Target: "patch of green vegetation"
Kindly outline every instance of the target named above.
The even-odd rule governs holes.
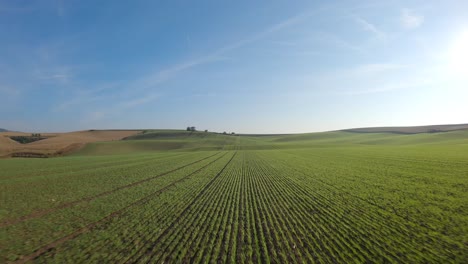
[[[34,134],[31,136],[10,136],[9,138],[22,144],[26,144],[41,140],[48,138],[46,137],[41,137],[40,134]]]
[[[129,137],[122,141],[104,142],[99,142],[88,144],[78,152],[74,153],[75,156],[86,155],[106,155],[127,154],[139,152],[170,151],[195,151],[208,150],[206,151],[231,149],[239,142],[239,137],[232,135],[225,135],[207,132],[172,130],[158,130],[156,131],[149,131]]]

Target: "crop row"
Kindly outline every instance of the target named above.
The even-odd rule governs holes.
[[[401,175],[400,179],[392,174],[379,175],[379,169],[368,164],[379,165],[379,159],[356,164],[355,156],[348,158],[339,153],[335,156],[321,156],[287,153],[276,150],[263,151],[239,150],[239,143],[233,151],[225,151],[196,164],[176,171],[155,180],[149,180],[89,202],[63,211],[81,216],[85,210],[106,206],[106,212],[95,215],[73,231],[47,242],[42,241],[35,251],[17,262],[33,259],[37,262],[59,262],[166,263],[269,263],[358,263],[371,262],[394,263],[438,263],[461,262],[466,259],[466,246],[450,236],[424,225],[420,215],[413,213],[407,219],[394,209],[400,205],[394,201],[378,202],[373,196],[381,196],[391,199],[399,195],[406,199],[411,195],[411,186],[401,186],[402,191],[393,191],[396,182],[405,182],[405,175]],[[390,186],[384,185],[385,177],[396,177],[388,181]],[[52,214],[41,220],[55,219],[58,215]]]
[[[176,214],[182,212],[194,197],[198,195],[203,188],[217,176],[226,164],[232,158],[232,154],[221,156],[195,172],[185,176],[183,180],[176,183],[175,188],[166,189],[162,192],[158,191],[140,203],[134,204],[123,213],[99,223],[89,232],[79,236],[61,245],[54,248],[54,252],[48,252],[36,261],[50,261],[50,257],[54,257],[54,261],[63,262],[67,261],[82,262],[105,260],[108,262],[115,258],[120,262],[147,246],[149,240],[149,236],[153,237],[170,226]]]
[[[0,190],[4,196],[2,208],[6,213],[0,222],[8,222],[16,218],[23,217],[41,210],[59,206],[64,203],[70,202],[108,190],[143,179],[149,175],[176,168],[210,155],[210,153],[197,153],[196,155],[191,154],[166,158],[158,158],[158,156],[142,159],[142,161],[122,162],[109,167],[98,168],[90,169],[86,168],[67,171],[63,171],[59,168],[57,173],[50,173],[50,176],[45,175],[28,178],[21,178],[14,181],[4,182],[0,185]],[[66,160],[71,159],[78,164],[81,159],[67,158]],[[3,173],[9,173],[9,170]]]
[[[162,188],[173,182],[178,180],[221,157],[223,153],[219,153],[214,156],[205,154],[203,158],[197,161],[187,162],[182,166],[165,172],[160,170],[165,169],[165,167],[161,168],[157,171],[152,170],[136,177],[130,177],[134,179],[131,184],[118,187],[109,191],[105,191],[83,199],[68,203],[68,207],[59,207],[37,218],[28,219],[10,226],[3,227],[0,232],[5,238],[6,245],[1,250],[1,256],[8,256],[9,259],[14,259],[28,252],[42,244],[46,244],[65,235],[85,226],[91,222],[96,221],[110,212],[115,211],[151,193],[157,188]],[[103,190],[107,189],[104,185]],[[159,174],[152,174],[155,172]]]
[[[457,168],[464,170],[459,165],[451,164],[444,169],[438,164],[427,163],[424,170],[406,169],[405,164],[401,164],[396,161],[390,162],[390,166],[379,159],[371,161],[360,161],[353,159],[349,161],[345,158],[332,155],[324,155],[319,159],[312,156],[270,152],[266,155],[262,154],[265,158],[272,160],[272,164],[280,164],[291,172],[301,173],[309,177],[309,180],[329,187],[353,197],[362,200],[379,209],[397,216],[401,221],[410,222],[425,228],[426,232],[437,233],[442,236],[448,236],[462,243],[467,230],[465,224],[468,219],[463,213],[468,196],[463,178],[463,174],[449,168]],[[438,168],[431,174],[430,170],[434,167]],[[436,170],[443,170],[444,174]],[[465,174],[468,173],[465,166]]]
[[[295,183],[291,185],[298,185],[297,194],[302,190],[305,196],[312,198],[313,203],[319,204],[320,214],[324,213],[323,208],[334,208],[329,213],[338,215],[336,226],[341,228],[355,226],[347,234],[356,233],[352,241],[358,241],[364,238],[363,243],[367,243],[371,240],[373,249],[380,244],[382,248],[386,248],[395,261],[437,261],[451,261],[464,258],[464,246],[452,238],[420,225],[424,218],[420,219],[416,222],[404,219],[383,205],[377,205],[361,198],[349,182],[345,186],[337,181],[327,184],[327,175],[322,174],[316,175],[312,169],[308,170],[295,160],[287,159],[284,155],[279,158],[273,158],[271,152],[260,155],[271,164],[275,164],[274,169],[278,174],[283,175],[287,173],[289,181]],[[326,219],[330,221],[336,217],[329,215]],[[374,194],[379,196],[380,192],[374,188]],[[377,251],[381,257],[384,251]],[[366,186],[372,190],[373,186]],[[360,185],[359,181],[354,184]],[[336,186],[344,186],[339,188]]]

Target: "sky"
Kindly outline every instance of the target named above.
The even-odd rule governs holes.
[[[125,129],[160,128],[183,129],[189,126],[221,132],[252,133],[299,133],[374,126],[399,126],[468,123],[468,1],[433,0],[415,1],[343,1],[261,0],[133,1],[0,0],[0,127],[11,130],[33,132],[60,132],[91,129]]]

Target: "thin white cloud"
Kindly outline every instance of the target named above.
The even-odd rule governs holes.
[[[102,95],[95,91],[99,88],[88,88],[85,92],[76,94],[69,100],[65,101],[52,109],[55,111],[62,111],[74,106],[86,104],[93,104],[100,101],[110,101],[110,98],[115,103],[109,107],[117,112],[126,109],[135,107],[152,102],[161,95],[155,95],[155,88],[167,81],[174,78],[180,74],[191,69],[205,64],[223,60],[227,60],[225,54],[229,52],[264,38],[274,33],[304,21],[304,20],[313,16],[317,12],[321,10],[315,10],[312,12],[304,12],[286,19],[275,24],[258,33],[231,43],[203,56],[185,61],[166,68],[156,70],[129,81],[120,83],[112,86],[115,92],[110,95]],[[70,73],[66,71],[37,71],[36,76],[43,79],[58,80],[66,80],[70,79]],[[137,94],[147,94],[146,96],[130,100],[120,99],[123,98],[132,98]],[[89,119],[94,120],[95,118],[88,116],[84,119]],[[96,112],[105,113],[108,111],[97,111]]]
[[[200,58],[187,61],[181,63],[164,69],[155,71],[135,81],[130,87],[138,87],[141,89],[145,89],[152,88],[156,85],[172,78],[179,73],[194,67],[210,62],[221,60],[221,59],[214,56],[206,56]]]
[[[156,94],[147,94],[139,98],[135,98],[104,108],[88,109],[89,111],[81,118],[80,122],[88,126],[94,126],[98,125],[97,121],[101,122],[104,120],[114,119],[115,118],[122,113],[122,111],[126,110],[146,104],[150,103],[160,97]]]
[[[72,76],[69,74],[62,74],[58,73],[56,74],[52,73],[52,74],[38,76],[38,79],[46,80],[55,81],[62,83],[68,83]]]
[[[373,64],[368,64],[360,65],[356,67],[350,71],[352,74],[363,75],[373,74],[403,69],[408,67],[408,65],[392,63],[377,63]]]
[[[73,107],[73,106],[77,106],[86,104],[90,104],[97,101],[106,99],[106,97],[102,96],[94,96],[90,94],[86,94],[88,95],[77,96],[75,95],[72,99],[68,100],[62,102],[56,106],[54,106],[51,110],[55,112],[59,112],[67,110]]]
[[[298,14],[275,24],[256,34],[237,41],[223,47],[217,50],[208,56],[209,57],[218,56],[222,55],[227,52],[235,49],[240,48],[246,45],[264,38],[276,32],[302,22],[308,18],[309,18],[319,10],[314,10],[314,12],[306,12]]]
[[[298,43],[297,42],[289,41],[277,40],[272,41],[270,42],[276,45],[290,47],[298,46]]]
[[[320,40],[328,44],[330,44],[338,48],[343,49],[355,51],[359,52],[363,52],[364,50],[363,48],[352,44],[335,34],[327,32],[321,32],[317,34],[317,35],[319,39]]]
[[[380,63],[361,64],[345,69],[333,71],[314,78],[318,81],[313,86],[321,87],[325,90],[329,90],[332,95],[360,95],[384,93],[400,90],[422,87],[431,83],[425,78],[426,74],[419,71],[420,69],[414,65],[390,62]]]
[[[409,30],[418,28],[419,27],[423,24],[424,20],[424,16],[415,13],[411,10],[406,8],[401,10],[400,18],[400,22],[402,27]]]
[[[144,76],[129,86],[134,88],[139,87],[136,89],[145,89],[152,88],[156,85],[174,77],[179,73],[204,64],[222,60],[226,60],[223,55],[228,52],[239,48],[264,38],[273,33],[294,25],[299,23],[310,17],[320,10],[315,10],[312,12],[304,12],[277,23],[254,35],[239,40],[220,48],[209,54],[198,58],[189,60],[167,68],[158,70]]]
[[[275,24],[256,34],[245,38],[230,44],[215,51],[212,55],[221,55],[227,52],[244,46],[250,43],[257,41],[266,37],[271,34],[289,27],[302,22],[311,17],[317,13],[321,10],[314,10],[312,11],[304,12],[291,17],[284,20]]]
[[[419,80],[418,79],[414,80],[406,81],[402,83],[397,83],[387,84],[365,89],[355,89],[347,91],[336,93],[339,95],[362,95],[375,94],[380,93],[391,92],[399,90],[411,89],[420,87],[431,84],[431,81],[425,80]]]
[[[105,83],[93,86],[92,88],[85,88],[77,86],[69,90],[73,90],[73,95],[70,99],[63,101],[57,105],[51,108],[52,111],[57,112],[64,111],[76,106],[82,105],[86,104],[87,105],[91,104],[95,102],[109,100],[109,96],[105,96],[101,94],[104,91],[116,88],[121,83],[108,82],[110,83]]]
[[[355,22],[359,24],[363,30],[370,32],[378,38],[381,39],[386,39],[387,35],[386,33],[380,30],[377,26],[362,18],[358,16],[355,16],[354,18]]]
[[[153,101],[159,97],[158,95],[154,94],[150,94],[148,95],[144,95],[146,96],[142,97],[127,101],[122,104],[123,107],[127,108],[131,108],[143,105]]]

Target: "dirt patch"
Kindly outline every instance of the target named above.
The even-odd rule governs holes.
[[[73,143],[57,151],[56,154],[61,155],[66,155],[77,151],[84,147],[87,144],[85,143]]]
[[[48,158],[49,156],[49,155],[41,153],[27,152],[16,152],[11,154],[11,157],[15,157],[30,158]]]

